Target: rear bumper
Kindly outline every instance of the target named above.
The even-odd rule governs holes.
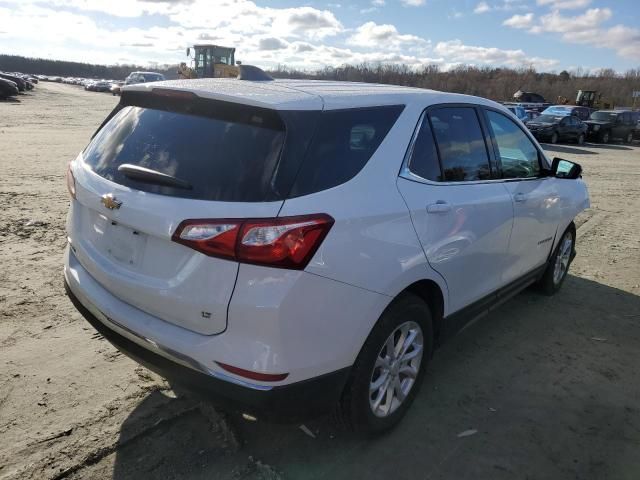
[[[588,130],[585,135],[587,139],[598,139],[601,133],[601,131],[600,130],[596,131],[592,130]]]
[[[223,408],[243,413],[248,413],[259,418],[275,421],[294,421],[321,415],[332,410],[338,402],[349,373],[349,367],[310,379],[290,384],[267,387],[258,385],[246,386],[222,379],[220,374],[207,374],[194,368],[190,368],[168,358],[169,352],[164,356],[142,346],[119,333],[91,312],[74,293],[65,278],[65,289],[72,303],[90,324],[120,351],[139,363],[162,376],[171,382],[179,384],[204,396],[214,404]]]

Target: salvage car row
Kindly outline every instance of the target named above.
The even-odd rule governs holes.
[[[626,143],[630,143],[635,139],[640,139],[640,111],[624,110],[601,110],[590,113],[588,108],[576,106],[559,105],[549,107],[539,116],[531,120],[525,121],[525,125],[538,140],[554,144],[560,142],[574,142],[581,145],[586,141],[591,141],[601,143],[608,143],[613,140],[620,140]]]
[[[109,79],[91,79],[79,77],[50,77],[42,76],[43,80],[75,85],[83,86],[85,90],[89,91],[104,92],[110,92],[114,95],[119,95],[122,87],[126,85],[141,83],[146,83],[165,80],[164,75],[156,72],[133,71],[124,81]]]
[[[0,71],[0,99],[2,99],[18,95],[20,92],[32,90],[39,79],[34,76],[29,75],[18,72],[6,72]]]

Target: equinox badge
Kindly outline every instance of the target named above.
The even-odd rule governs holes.
[[[118,209],[119,209],[122,204],[122,202],[118,200],[117,199],[113,194],[109,193],[110,194],[106,194],[101,197],[101,203],[107,208],[111,210]]]

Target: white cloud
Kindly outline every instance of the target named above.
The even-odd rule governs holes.
[[[482,65],[524,66],[532,64],[541,69],[553,68],[555,60],[530,57],[520,50],[504,50],[496,48],[468,46],[458,40],[438,43],[434,48],[428,39],[399,31],[396,25],[368,22],[348,31],[332,11],[309,7],[291,8],[262,7],[249,0],[218,0],[214,9],[207,0],[191,0],[187,3],[173,2],[142,2],[133,0],[123,3],[113,2],[122,7],[121,16],[152,10],[166,16],[171,22],[169,26],[137,28],[118,27],[118,22],[98,23],[92,9],[113,9],[107,3],[88,0],[50,0],[57,5],[66,1],[75,8],[71,11],[56,7],[43,7],[33,3],[40,0],[12,1],[8,8],[0,7],[0,44],[17,54],[81,61],[89,61],[102,63],[171,64],[186,60],[184,53],[186,47],[203,41],[237,47],[236,59],[268,68],[283,64],[297,68],[313,69],[344,64],[373,63],[402,63],[416,69],[431,64],[438,64],[444,69],[463,63]],[[611,33],[612,39],[624,36],[626,31],[617,30]],[[76,10],[80,4],[86,11]]]
[[[549,14],[545,15],[540,18],[540,24],[532,30],[534,33],[543,32],[551,32],[567,34],[579,32],[592,31],[598,27],[603,22],[611,18],[612,14],[611,10],[607,8],[594,8],[586,11],[584,14],[572,17],[563,16],[558,11],[554,11]]]
[[[400,0],[401,2],[404,6],[413,7],[421,6],[425,4],[425,0]]]
[[[490,11],[491,7],[485,1],[481,1],[483,2],[478,3],[474,9],[474,13],[479,14],[485,13]]]
[[[534,18],[534,13],[529,13],[521,15],[516,14],[511,17],[503,22],[503,25],[521,29],[530,27],[532,25]]]
[[[397,49],[426,47],[429,42],[418,36],[407,34],[400,34],[395,26],[390,24],[380,24],[370,21],[357,28],[354,34],[347,38],[346,43],[354,46],[370,48]]]
[[[537,4],[540,6],[548,6],[556,10],[565,9],[575,9],[584,8],[588,6],[591,2],[591,0],[537,0]]]
[[[385,0],[372,0],[372,5],[377,6],[384,6],[386,4]]]
[[[258,43],[259,50],[281,50],[287,48],[288,44],[284,41],[278,38],[272,37],[268,37],[264,38],[261,38]]]
[[[441,42],[437,43],[434,49],[434,53],[442,56],[453,62],[476,65],[500,65],[511,67],[534,66],[535,68],[547,70],[555,66],[558,62],[553,59],[535,57],[531,57],[521,50],[509,50],[487,47],[465,45],[459,40],[453,40],[451,41]]]
[[[473,11],[476,14],[481,14],[486,13],[492,11],[510,11],[528,9],[527,5],[523,3],[522,4],[523,0],[497,0],[491,4],[484,1],[479,2],[475,7]]]
[[[560,34],[562,39],[567,43],[584,44],[597,48],[608,48],[614,50],[620,56],[635,60],[640,60],[640,29],[619,24],[609,28],[604,28],[602,24],[611,19],[613,14],[609,8],[592,8],[579,15],[573,16],[562,15],[559,10],[555,10],[548,14],[541,16],[538,23],[533,23],[533,18],[529,19],[524,16],[515,15],[502,24],[515,28],[528,28],[530,33],[553,33]]]
[[[597,48],[609,48],[614,50],[621,56],[640,61],[640,29],[620,25],[616,25],[610,28],[604,28],[600,25],[612,17],[612,11],[607,8],[596,8],[587,10],[584,14],[572,17],[563,16],[556,11],[542,17],[539,24],[532,28],[533,33],[550,32],[562,34],[563,40],[572,43],[587,44]]]

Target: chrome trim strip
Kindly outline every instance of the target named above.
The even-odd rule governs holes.
[[[497,178],[486,180],[462,181],[442,181],[442,182],[426,179],[412,172],[410,168],[409,161],[412,156],[416,141],[427,113],[433,106],[446,106],[446,104],[436,104],[424,109],[419,118],[403,160],[399,176],[404,179],[434,186],[454,186],[511,182],[518,181],[523,181],[542,180],[550,177],[509,178]],[[505,114],[494,108],[479,104],[470,104],[464,106],[475,108],[478,107],[492,110]],[[533,142],[539,154],[546,158],[544,150],[537,148],[537,142]],[[519,128],[531,139],[535,139],[531,133]]]

